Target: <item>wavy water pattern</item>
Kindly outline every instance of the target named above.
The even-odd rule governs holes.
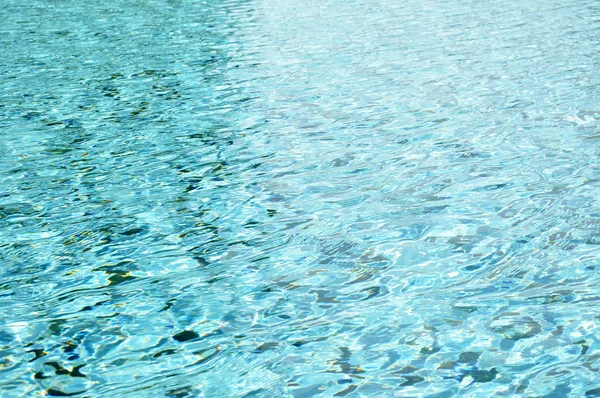
[[[600,89],[600,5],[595,1],[279,0],[125,0],[85,2],[70,0],[0,0],[0,289],[0,389],[2,397],[57,396],[92,397],[485,397],[600,397],[600,321],[596,306],[600,298]]]

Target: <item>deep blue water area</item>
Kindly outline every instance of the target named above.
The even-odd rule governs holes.
[[[0,396],[147,397],[600,397],[600,5],[599,1],[529,0],[95,0],[0,0]]]

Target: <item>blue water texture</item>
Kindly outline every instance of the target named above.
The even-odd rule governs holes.
[[[293,397],[600,397],[600,2],[585,0],[0,0],[0,397]]]

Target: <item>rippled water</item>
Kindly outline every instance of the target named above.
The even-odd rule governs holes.
[[[600,247],[600,62],[600,4],[596,1],[270,0],[97,0],[0,0],[0,348],[0,396],[155,397],[272,397],[493,396],[562,397],[600,396]]]

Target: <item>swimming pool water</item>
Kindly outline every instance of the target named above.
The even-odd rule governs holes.
[[[70,0],[0,1],[0,396],[153,397],[492,397],[600,397],[600,159],[600,4],[596,1],[276,0],[125,0],[85,2]]]

